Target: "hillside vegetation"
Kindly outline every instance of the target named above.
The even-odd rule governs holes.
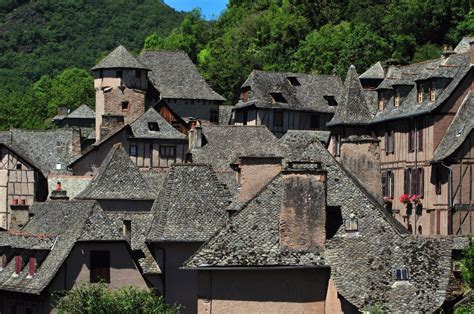
[[[89,70],[97,61],[119,44],[127,46],[131,51],[139,52],[147,35],[153,32],[165,36],[182,21],[184,14],[177,12],[159,0],[0,0],[0,129],[6,129],[10,127],[43,128],[49,126],[49,121],[59,104],[64,104],[75,109],[82,101],[92,105],[94,95]],[[78,75],[77,80],[71,75]]]

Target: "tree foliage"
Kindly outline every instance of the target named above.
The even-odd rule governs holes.
[[[111,290],[108,289],[106,284],[85,284],[71,290],[60,293],[54,309],[59,313],[86,314],[127,314],[132,313],[145,314],[170,314],[179,313],[181,307],[177,305],[166,305],[161,297],[156,296],[151,290],[139,289],[135,287],[127,287]]]

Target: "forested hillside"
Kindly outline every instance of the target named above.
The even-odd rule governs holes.
[[[43,128],[49,126],[48,122],[60,104],[76,107],[82,102],[93,104],[93,90],[89,70],[99,59],[119,44],[127,46],[131,51],[139,52],[146,36],[153,32],[165,36],[182,21],[184,14],[177,12],[159,0],[0,0],[0,128],[7,129],[11,127]]]
[[[152,49],[184,49],[198,65],[200,71],[214,89],[227,98],[230,105],[235,102],[239,87],[253,68],[273,70],[320,73],[336,73],[344,77],[350,63],[354,63],[360,73],[377,60],[397,59],[401,64],[439,57],[444,44],[455,45],[464,35],[474,35],[474,11],[467,0],[230,0],[228,8],[216,22],[204,21],[197,10],[184,17],[157,0],[29,0],[0,0],[0,128],[18,127],[37,128],[50,127],[49,121],[60,104],[74,108],[83,102],[93,105],[92,79],[88,70],[95,62],[119,44],[123,44],[137,54],[141,47]]]
[[[144,43],[146,48],[185,49],[198,64],[201,72],[218,92],[227,98],[229,103],[234,103],[239,87],[253,68],[288,71],[322,73],[329,74],[334,72],[344,77],[350,63],[354,63],[360,73],[377,60],[397,59],[401,64],[439,57],[444,44],[456,45],[463,35],[474,34],[474,13],[468,0],[272,0],[230,0],[228,8],[215,24],[207,25],[199,17],[198,11],[184,20],[181,26],[164,38],[158,34],[151,34]]]

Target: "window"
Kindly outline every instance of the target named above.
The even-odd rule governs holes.
[[[21,163],[17,163],[16,166],[16,170],[22,170],[22,164]]]
[[[131,220],[124,220],[123,223],[123,235],[129,242],[131,238],[131,229],[132,227]]]
[[[22,267],[22,257],[18,255],[16,256],[15,257],[15,274],[20,274]]]
[[[116,78],[118,78],[122,79],[122,75],[123,75],[121,70],[117,70],[119,71],[116,71]]]
[[[423,144],[424,146],[423,139],[423,127],[422,122],[421,120],[418,124],[418,128],[417,130],[418,134],[417,143],[417,151],[422,152],[423,150]]]
[[[343,225],[343,219],[341,211],[341,207],[337,206],[328,206],[327,209],[326,214],[327,216],[325,230],[326,228],[326,235],[327,239],[331,239],[337,232],[342,225]]]
[[[121,110],[124,111],[129,111],[130,108],[129,103],[128,101],[122,101],[121,104]]]
[[[286,103],[286,101],[282,94],[283,93],[270,93],[270,94],[272,98],[272,102],[275,103],[279,102],[280,103]]]
[[[430,102],[434,102],[436,99],[436,92],[435,88],[434,83],[432,80],[429,85]]]
[[[423,101],[423,84],[421,83],[417,83],[417,101],[418,103],[422,103]]]
[[[312,130],[316,130],[320,128],[319,120],[319,116],[317,115],[311,115],[310,118],[310,129]]]
[[[148,127],[150,131],[159,131],[159,127],[157,122],[148,122]]]
[[[395,187],[394,180],[394,173],[391,171],[385,171],[387,172],[382,172],[382,182],[383,196],[385,197],[389,197],[393,198],[394,196],[394,185]]]
[[[276,127],[283,127],[283,111],[279,110],[275,110],[273,116],[273,126]]]
[[[415,131],[413,127],[410,127],[409,131],[408,132],[408,151],[410,152],[414,152],[415,150]]]
[[[349,216],[349,218],[345,220],[345,230],[351,232],[358,231],[358,220],[352,212]]]
[[[394,146],[395,142],[394,131],[392,130],[390,131],[386,131],[385,134],[385,150],[386,154],[394,154]]]
[[[169,146],[161,145],[160,148],[160,157],[173,158],[176,156],[176,150],[175,146]]]
[[[141,78],[141,71],[139,70],[135,70],[135,78]]]
[[[90,283],[97,283],[101,281],[108,283],[110,283],[110,251],[90,251]]]
[[[435,166],[434,172],[435,174],[435,191],[436,195],[440,195],[442,191],[441,171],[441,166]]]
[[[36,258],[34,257],[30,257],[29,260],[29,271],[28,276],[32,277],[33,276],[35,275],[37,265],[36,262]]]
[[[394,106],[396,107],[400,106],[400,94],[398,89],[395,89],[394,92]]]
[[[383,110],[384,108],[384,101],[382,93],[378,93],[378,110]]]
[[[408,270],[406,267],[397,267],[395,271],[395,279],[398,280],[407,280],[409,279],[409,275]]]
[[[424,194],[424,169],[422,168],[417,168],[413,169],[411,168],[407,168],[404,172],[404,193],[409,195],[413,195],[415,194],[423,196]]]
[[[298,77],[292,76],[286,78],[288,79],[288,80],[292,86],[299,86],[301,85],[298,79],[296,78]]]
[[[336,101],[334,96],[330,95],[326,95],[324,96],[323,96],[327,102],[329,106],[337,106],[337,101]]]
[[[135,145],[130,145],[129,151],[129,155],[132,157],[136,157],[137,155],[137,146]]]
[[[215,123],[218,124],[219,122],[219,110],[214,108],[210,110],[210,121],[211,123]]]

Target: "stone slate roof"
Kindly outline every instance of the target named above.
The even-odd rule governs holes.
[[[262,267],[275,266],[316,267],[325,265],[321,250],[315,250],[311,252],[280,249],[279,240],[280,220],[279,216],[282,203],[282,179],[279,175],[269,184],[252,200],[242,205],[240,211],[234,215],[226,225],[218,232],[187,261],[183,267],[188,268],[223,267]]]
[[[454,51],[456,53],[464,53],[469,51],[470,47],[470,43],[474,41],[474,37],[466,36],[467,37],[463,37],[463,38],[458,44],[455,48]]]
[[[474,128],[474,92],[469,92],[460,107],[453,120],[434,152],[433,161],[442,161],[450,156],[462,145]]]
[[[230,194],[218,180],[215,173],[209,165],[199,164],[176,164],[171,167],[161,192],[153,207],[153,211],[155,216],[148,233],[147,242],[154,242],[176,241],[183,242],[205,242],[213,234],[226,223],[228,215],[225,209],[230,201]]]
[[[371,121],[374,111],[372,107],[368,104],[360,82],[358,74],[354,65],[350,65],[346,78],[342,104],[338,106],[333,117],[327,125],[329,126],[344,125],[366,125]]]
[[[155,88],[159,91],[161,98],[194,99],[224,101],[225,99],[211,88],[204,79],[198,72],[196,67],[188,56],[184,51],[159,51],[143,50],[138,58],[141,62],[151,69],[149,75],[149,79]]]
[[[276,137],[264,126],[245,126],[224,125],[220,126],[203,126],[203,133],[206,144],[201,148],[192,150],[193,162],[211,164],[216,171],[227,170],[230,164],[235,162],[240,156],[253,157],[283,157],[284,153],[279,146]]]
[[[449,98],[456,88],[469,72],[471,68],[468,53],[452,54],[446,59],[437,59],[404,66],[394,66],[390,67],[384,80],[377,89],[391,89],[397,85],[404,85],[410,88],[406,97],[401,97],[400,107],[393,106],[393,102],[388,102],[383,110],[375,112],[376,114],[370,122],[373,124],[381,123],[392,120],[400,119],[428,114],[434,111],[444,103]],[[426,80],[432,78],[438,78],[443,80],[447,80],[448,84],[444,89],[437,90],[438,95],[434,102],[430,102],[429,97],[425,97],[424,103],[417,103],[417,99],[416,82]],[[377,102],[377,98],[373,98],[370,105],[376,109]]]
[[[141,69],[149,69],[135,58],[131,54],[124,46],[120,45],[111,52],[103,59],[96,65],[91,70],[107,69],[118,68]]]
[[[66,172],[68,164],[79,155],[73,153],[72,149],[73,129],[63,129],[59,129],[43,131],[15,129],[9,131],[3,132],[0,138],[0,142],[12,148],[17,153],[38,168],[46,176],[51,172]],[[57,162],[62,165],[62,169],[57,171],[56,167]]]
[[[133,137],[137,138],[152,139],[161,139],[182,140],[186,140],[186,135],[185,135],[177,130],[164,119],[154,108],[150,107],[147,111],[130,125],[133,133]],[[152,122],[157,123],[158,127],[158,131],[151,131],[148,124]]]
[[[75,198],[82,199],[111,200],[154,200],[156,196],[155,192],[150,188],[120,143],[114,145],[104,160],[97,173],[88,186],[80,193]]]
[[[271,247],[266,240],[276,237],[279,218],[278,214],[279,204],[269,200],[278,200],[278,177],[258,194],[247,206],[241,206],[240,211],[233,216],[229,224],[225,226],[196,252],[184,265],[189,268],[197,268],[233,266],[283,266],[288,265],[309,267],[323,261],[326,265],[331,267],[331,272],[337,291],[347,300],[359,309],[371,304],[385,305],[387,312],[432,312],[439,308],[445,298],[449,280],[452,241],[448,239],[435,239],[414,237],[379,204],[356,179],[349,174],[330,154],[320,142],[309,136],[305,136],[303,131],[295,131],[284,136],[279,140],[289,153],[290,158],[297,162],[297,154],[301,154],[303,160],[321,162],[323,169],[328,172],[327,183],[327,203],[328,209],[339,207],[344,221],[353,213],[358,220],[358,231],[354,233],[346,232],[342,225],[335,235],[326,241],[325,249],[320,252],[320,261],[309,259],[300,259],[297,265],[275,257],[278,251],[275,247]],[[407,267],[410,276],[408,281],[395,281],[394,272],[397,267]]]
[[[95,119],[95,113],[90,107],[85,104],[83,104],[67,115],[66,118],[85,119]]]
[[[385,77],[385,75],[383,67],[380,61],[373,65],[362,74],[359,77],[359,79],[384,79]]]
[[[230,121],[232,116],[232,112],[233,106],[221,105],[219,107],[219,124],[222,125],[226,125],[230,124]]]
[[[341,102],[342,83],[339,77],[334,75],[316,75],[282,72],[271,72],[267,71],[253,70],[241,88],[250,87],[249,101],[245,102],[241,100],[234,106],[235,109],[250,106],[255,106],[259,108],[277,108],[295,110],[310,111],[328,113],[333,113],[336,107],[330,106],[324,96],[334,96],[337,102]],[[271,93],[281,93],[286,102],[279,102],[273,103]],[[292,85],[288,78],[295,79],[299,82],[299,86]]]
[[[39,263],[36,274],[32,278],[28,278],[28,267],[26,263],[18,276],[11,276],[14,272],[14,258],[10,260],[6,268],[0,274],[0,289],[39,295],[50,283],[76,243],[82,241],[124,241],[120,234],[112,226],[111,222],[95,201],[72,201],[49,201],[42,203],[34,203],[30,208],[35,214],[23,228],[19,234],[3,234],[1,238],[9,238],[9,240],[1,242],[0,249],[8,255],[20,253],[25,261],[32,253],[37,259]],[[21,251],[10,251],[15,248],[21,246]],[[21,239],[26,237],[28,241]],[[19,245],[16,243],[24,243]]]

